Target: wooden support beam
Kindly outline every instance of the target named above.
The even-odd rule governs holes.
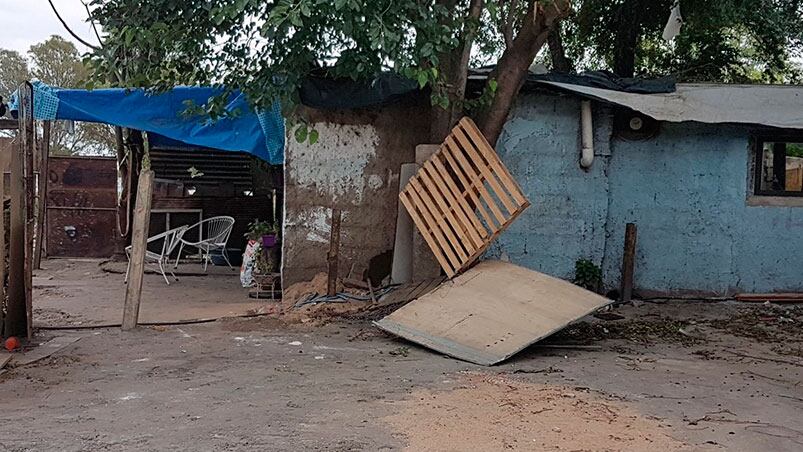
[[[35,160],[35,167],[37,176],[36,199],[35,242],[33,256],[33,269],[41,269],[41,260],[45,243],[46,228],[44,227],[47,202],[46,190],[47,182],[50,139],[50,121],[44,121],[42,124],[43,133]]]
[[[131,330],[137,326],[144,273],[145,255],[146,251],[153,189],[154,175],[153,170],[144,170],[140,175],[137,188],[136,206],[134,210],[132,229],[132,245],[122,324],[122,330]]]
[[[25,173],[25,258],[24,262],[25,276],[25,296],[26,306],[27,336],[30,340],[32,334],[32,285],[35,225],[34,224],[35,218],[34,203],[35,191],[34,156],[37,146],[37,140],[33,109],[34,105],[33,90],[30,84],[26,82],[25,89],[30,91],[30,102],[24,118],[24,127],[19,130],[25,136],[24,159]]]
[[[327,257],[328,261],[328,281],[327,292],[328,296],[334,296],[337,292],[336,288],[338,275],[338,266],[340,242],[340,234],[342,213],[340,209],[334,208],[332,210],[331,224],[330,247]]]
[[[10,174],[10,221],[8,292],[7,314],[5,321],[5,336],[27,337],[27,308],[26,295],[25,246],[26,242],[25,233],[26,208],[24,167],[25,151],[29,137],[25,130],[26,117],[33,113],[28,111],[31,107],[32,94],[29,85],[23,84],[19,90],[20,95],[19,116],[19,131],[17,138],[18,147],[11,157]]]
[[[632,297],[634,274],[635,258],[635,254],[637,238],[637,226],[633,223],[627,223],[626,226],[622,266],[621,285],[621,296],[623,302],[630,302]]]
[[[18,129],[19,125],[18,121],[13,119],[0,118],[0,130],[14,130]]]
[[[5,187],[5,179],[0,171],[0,333],[4,330],[5,324],[5,315],[2,308],[5,304],[6,296],[6,287],[4,283],[6,280],[6,266],[2,264],[5,260],[7,255],[7,244],[5,238],[5,215],[6,211],[4,199]],[[2,333],[0,336],[2,338]]]

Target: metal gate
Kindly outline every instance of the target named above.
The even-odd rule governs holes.
[[[116,164],[115,158],[93,157],[66,157],[50,156],[48,168],[46,221],[46,247],[47,255],[53,257],[109,257],[115,252],[117,179]]]

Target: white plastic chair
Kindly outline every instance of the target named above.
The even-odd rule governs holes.
[[[197,223],[186,228],[179,240],[181,244],[174,268],[178,267],[179,262],[184,246],[190,246],[198,249],[204,262],[204,271],[206,271],[209,261],[211,261],[211,252],[220,250],[223,257],[230,268],[233,268],[227,256],[226,246],[235,221],[233,217],[227,216],[218,216],[205,219]],[[194,242],[184,239],[183,236],[189,231],[197,227],[199,240]],[[204,231],[207,235],[204,239]]]
[[[170,284],[166,274],[165,268],[167,268],[175,280],[178,281],[176,275],[169,268],[170,262],[169,262],[171,254],[180,241],[181,237],[188,227],[182,226],[160,233],[147,239],[148,244],[159,241],[163,241],[160,253],[157,253],[146,249],[145,259],[145,263],[153,265],[157,267],[168,285]],[[132,246],[130,245],[124,249],[129,260],[124,281],[127,284],[130,268]]]

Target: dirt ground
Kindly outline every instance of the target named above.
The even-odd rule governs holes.
[[[36,271],[33,278],[34,318],[35,326],[80,326],[120,324],[126,287],[124,282],[125,262],[109,263],[95,259],[49,259],[42,262],[42,270]],[[242,288],[239,279],[239,269],[209,266],[206,276],[200,264],[182,263],[178,269],[189,274],[179,274],[179,280],[167,285],[161,275],[150,272],[145,276],[140,314],[140,322],[147,323],[174,322],[262,313],[277,309],[275,305],[267,301],[248,298],[248,289]]]
[[[175,450],[480,451],[503,450],[671,450],[799,451],[803,449],[803,306],[674,301],[620,307],[572,326],[543,344],[532,346],[503,364],[488,369],[445,357],[377,331],[366,318],[337,319],[325,324],[287,324],[272,316],[231,319],[192,325],[143,327],[127,334],[114,327],[75,331],[39,331],[37,338],[42,341],[57,335],[81,335],[81,339],[39,362],[9,369],[0,376],[0,451]]]

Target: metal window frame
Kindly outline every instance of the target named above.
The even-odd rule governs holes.
[[[796,192],[776,190],[761,190],[764,144],[770,142],[803,143],[803,131],[797,132],[786,131],[775,133],[767,131],[752,135],[752,148],[754,155],[754,164],[752,172],[753,182],[753,195],[758,196],[793,197],[803,197],[803,191]]]

